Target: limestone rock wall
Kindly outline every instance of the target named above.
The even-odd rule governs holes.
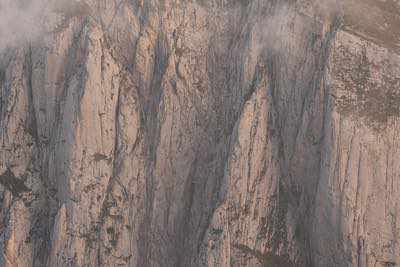
[[[53,32],[41,40],[3,50],[0,57],[0,266],[340,266],[395,266],[400,264],[398,214],[399,192],[398,136],[400,65],[395,30],[397,1],[381,4],[353,0],[348,2],[297,0],[220,0],[206,1],[154,0],[142,1],[90,0],[61,6],[56,11],[64,16]],[[371,6],[377,19],[355,24],[361,6]]]

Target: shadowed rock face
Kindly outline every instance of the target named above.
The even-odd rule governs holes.
[[[14,196],[18,196],[22,193],[25,192],[29,192],[30,190],[26,185],[25,187],[24,181],[14,176],[14,175],[10,169],[8,169],[1,175],[0,176],[0,182],[4,188],[11,192]]]
[[[28,44],[3,51],[0,60],[0,266],[342,266],[395,266],[400,264],[399,236],[400,166],[398,122],[400,113],[399,104],[400,59],[398,54],[397,1],[379,1],[313,2],[308,0],[264,1],[181,1],[177,0],[119,1],[94,0],[58,6],[57,13],[64,14],[62,24],[39,45]],[[374,19],[361,16],[364,9],[373,10]]]
[[[376,43],[381,46],[398,53],[400,52],[400,2],[396,0],[377,1],[371,0],[362,1],[358,0],[349,0],[345,6],[345,22],[344,27],[346,30],[359,37]]]

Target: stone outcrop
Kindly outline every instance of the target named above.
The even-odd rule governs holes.
[[[151,0],[144,1],[88,0],[56,6],[53,10],[62,17],[52,32],[40,40],[0,51],[0,266],[347,266],[396,266],[400,264],[400,239],[399,126],[400,108],[399,1],[350,0],[345,2],[297,0],[213,0],[209,1]]]

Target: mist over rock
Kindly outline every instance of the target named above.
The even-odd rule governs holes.
[[[84,1],[70,0],[0,0],[0,52],[5,49],[9,48],[13,48],[26,45],[32,43],[43,43],[43,39],[51,37],[59,26],[74,17],[89,15],[89,7]]]
[[[128,0],[89,0],[85,1],[43,0],[0,0],[0,266],[10,267],[75,266],[334,266],[396,266],[400,264],[399,235],[400,209],[400,138],[398,126],[400,114],[400,5],[398,1],[349,0],[345,1],[281,0]]]

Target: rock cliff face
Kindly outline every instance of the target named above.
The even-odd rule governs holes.
[[[6,48],[0,55],[0,266],[277,266],[400,266],[400,74],[400,1],[349,0],[345,2],[297,0],[202,0],[192,1],[170,0],[90,0],[59,5],[54,9],[64,17],[44,40]]]

